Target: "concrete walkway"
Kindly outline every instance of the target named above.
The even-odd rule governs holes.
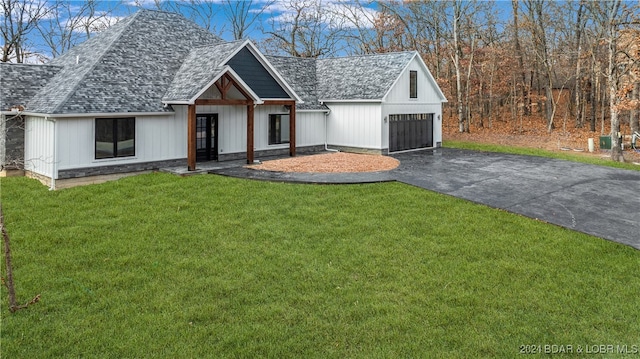
[[[308,183],[364,183],[397,181],[433,191],[450,195],[540,220],[631,246],[640,250],[640,171],[624,170],[548,158],[440,148],[392,155],[402,163],[397,169],[385,172],[329,174],[286,173],[251,170],[241,167],[215,169],[209,172],[230,176],[263,180]]]

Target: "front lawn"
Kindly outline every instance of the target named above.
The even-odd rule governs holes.
[[[41,294],[41,301],[12,315],[7,309],[7,289],[2,288],[1,354],[7,358],[111,357],[222,358],[277,358],[516,357],[526,345],[581,345],[639,345],[640,321],[640,252],[625,246],[544,223],[398,183],[358,185],[301,185],[242,180],[210,175],[185,177],[157,173],[132,177],[113,182],[51,192],[34,180],[19,178],[2,179],[0,192],[12,245],[14,273],[20,303]]]

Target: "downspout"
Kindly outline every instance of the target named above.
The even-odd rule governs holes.
[[[56,123],[57,123],[56,119],[51,119],[45,116],[45,120],[53,123],[53,136],[52,147],[53,145],[52,152],[52,165],[51,184],[49,190],[51,191],[55,190],[55,180],[57,176],[57,160],[56,156],[57,136],[56,130],[57,128]]]
[[[331,112],[330,108],[326,113],[325,111],[325,119],[324,123],[325,127],[325,140],[324,147],[325,151],[332,152],[339,152],[339,150],[333,149],[329,149],[328,146],[328,128],[327,124],[328,120],[328,116],[329,116]]]

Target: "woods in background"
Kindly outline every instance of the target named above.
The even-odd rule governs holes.
[[[640,58],[639,5],[637,1],[596,1],[580,0],[564,2],[545,0],[475,1],[403,1],[329,0],[235,1],[213,2],[202,0],[171,2],[155,0],[151,7],[159,10],[179,12],[213,32],[234,39],[261,34],[255,41],[265,53],[304,57],[325,57],[411,50],[419,52],[448,98],[448,115],[456,120],[458,132],[468,132],[473,127],[492,127],[495,121],[519,121],[530,115],[544,116],[548,133],[559,127],[559,112],[563,123],[570,121],[576,127],[587,127],[592,131],[604,131],[606,121],[615,149],[621,123],[638,132]],[[3,14],[0,25],[4,42],[1,61],[22,62],[26,60],[45,62],[117,21],[116,13],[126,5],[122,2],[87,1],[81,2],[30,0],[1,0]],[[139,6],[150,7],[150,1],[139,1]],[[614,160],[619,156],[614,149]]]

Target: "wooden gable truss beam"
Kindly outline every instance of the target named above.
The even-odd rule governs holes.
[[[196,169],[196,106],[201,105],[210,105],[217,106],[234,105],[247,106],[247,163],[250,164],[254,161],[254,121],[255,104],[248,92],[230,75],[226,72],[214,84],[220,93],[221,99],[196,99],[193,105],[188,105],[188,156],[187,160],[188,164],[188,170],[192,171]],[[289,148],[289,153],[292,157],[296,155],[296,115],[295,100],[265,100],[263,105],[278,105],[287,107],[289,114],[289,133],[290,137]],[[233,85],[246,99],[229,99],[227,95]]]

